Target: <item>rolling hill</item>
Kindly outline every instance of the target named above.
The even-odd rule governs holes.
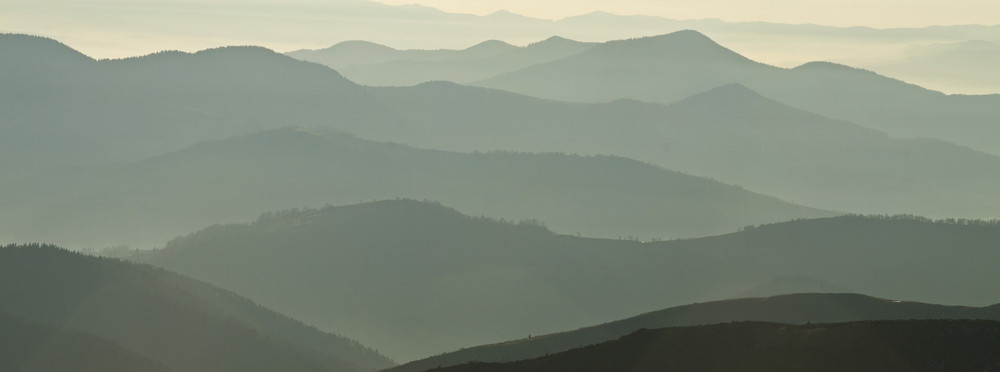
[[[936,303],[983,305],[1000,297],[1000,290],[992,285],[993,265],[1000,256],[994,248],[1000,233],[997,223],[969,221],[933,222],[915,218],[842,217],[797,221],[751,228],[736,233],[699,239],[652,242],[582,238],[555,234],[535,223],[519,224],[471,217],[431,203],[402,200],[268,214],[249,224],[218,225],[170,242],[166,247],[136,258],[239,292],[269,307],[323,328],[347,333],[403,362],[455,349],[583,327],[667,307],[731,297],[778,278],[802,274],[856,292]]]
[[[391,366],[392,362],[374,351],[345,338],[320,331],[261,307],[233,293],[157,268],[110,259],[85,256],[47,245],[9,245],[0,248],[0,311],[28,320],[65,329],[84,332],[113,341],[125,348],[176,371],[262,371],[285,370],[320,371],[372,371]]]
[[[895,371],[970,371],[993,370],[1000,364],[1000,322],[967,320],[899,320],[832,324],[788,325],[752,322],[638,331],[621,339],[540,358],[503,364],[476,363],[440,369],[444,371],[517,371],[521,372],[562,370],[567,371],[762,371],[842,371],[846,370]]]
[[[596,236],[687,237],[732,231],[745,225],[807,217],[830,216],[828,212],[802,207],[711,180],[682,174],[620,157],[600,156],[588,157],[553,154],[498,153],[451,153],[362,140],[345,134],[313,132],[293,127],[204,143],[180,151],[136,162],[64,169],[0,187],[0,235],[15,241],[48,241],[71,246],[159,245],[171,238],[214,223],[251,220],[262,211],[400,197],[443,201],[472,213],[514,219],[539,219],[561,232]]]
[[[421,371],[476,362],[488,363],[509,362],[535,358],[614,340],[642,329],[718,324],[736,321],[752,321],[791,324],[852,322],[869,320],[962,319],[1000,320],[1000,305],[979,308],[935,305],[921,303],[886,300],[855,294],[830,294],[812,293],[784,295],[762,298],[746,298],[687,305],[648,313],[622,320],[560,333],[541,335],[496,344],[471,347],[394,367],[388,370],[394,372]]]
[[[92,372],[116,371],[155,372],[168,371],[163,365],[125,349],[111,341],[81,332],[70,331],[27,321],[0,312],[0,370],[12,372],[49,371],[69,371]]]
[[[721,85],[739,83],[768,97],[792,106],[832,118],[846,120],[903,138],[924,137],[941,139],[994,154],[1000,154],[1000,127],[993,125],[1000,117],[1000,95],[973,96],[947,95],[862,70],[826,62],[807,63],[792,69],[780,68],[756,62],[727,49],[700,33],[688,30],[657,36],[607,42],[575,55],[480,81],[474,84],[545,98],[581,102],[608,102],[625,98],[651,102],[670,103]]]

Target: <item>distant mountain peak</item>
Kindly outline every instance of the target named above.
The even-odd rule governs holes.
[[[703,61],[726,61],[753,62],[745,57],[717,43],[706,35],[694,30],[682,30],[667,34],[638,38],[613,41],[599,45],[594,49],[625,53],[650,55],[654,57],[665,57],[691,59]]]
[[[859,69],[845,65],[832,62],[824,61],[813,61],[805,63],[794,68],[794,70],[819,70],[842,71],[857,71]]]
[[[501,40],[491,39],[492,40],[487,40],[474,45],[466,49],[466,51],[489,50],[502,50],[513,49],[517,47]]]
[[[192,55],[227,55],[250,56],[266,56],[270,57],[279,56],[282,58],[288,58],[283,55],[265,47],[249,45],[244,45],[242,46],[225,46],[207,49],[196,52]]]
[[[64,62],[93,62],[93,59],[66,45],[53,39],[34,35],[20,34],[0,33],[0,62],[7,63],[12,63],[16,61],[37,63],[42,62],[50,64]]]
[[[529,44],[527,47],[547,46],[558,45],[568,45],[581,44],[581,42],[556,35],[548,38],[544,40]]]
[[[511,19],[509,18],[524,19],[528,17],[506,10],[498,10],[485,16],[489,18],[504,18]]]

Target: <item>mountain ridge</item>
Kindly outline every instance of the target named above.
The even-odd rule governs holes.
[[[574,330],[545,335],[541,335],[489,345],[475,346],[415,361],[391,368],[387,372],[400,372],[423,371],[438,367],[454,366],[472,362],[485,363],[509,362],[540,357],[586,346],[614,340],[642,329],[656,329],[668,327],[684,327],[732,322],[760,321],[787,324],[836,323],[869,320],[956,319],[973,319],[1000,320],[1000,304],[978,308],[958,306],[946,306],[882,299],[857,294],[813,293],[801,293],[758,298],[746,298],[716,301],[682,306],[646,313],[629,318]]]

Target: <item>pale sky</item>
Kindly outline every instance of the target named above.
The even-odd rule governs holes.
[[[654,15],[677,19],[693,19],[716,18],[728,21],[765,21],[783,23],[812,23],[835,26],[866,26],[880,28],[903,27],[922,27],[932,25],[979,24],[992,25],[1000,24],[1000,1],[994,0],[617,0],[613,1],[599,0],[378,0],[383,3],[396,5],[405,4],[417,4],[429,6],[452,12],[470,13],[483,15],[502,10],[539,18],[556,19],[600,10],[617,14],[633,14]]]

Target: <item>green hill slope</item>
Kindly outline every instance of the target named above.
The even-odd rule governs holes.
[[[317,371],[371,371],[390,366],[391,362],[377,353],[343,337],[321,332],[268,310],[234,294],[188,278],[146,265],[140,265],[109,259],[84,256],[51,246],[27,245],[11,245],[0,248],[0,311],[32,321],[67,329],[85,332],[113,341],[125,348],[176,371],[263,371],[286,370]]]
[[[121,347],[113,342],[81,332],[68,331],[27,321],[0,312],[0,370],[13,372],[46,371],[73,371],[88,372],[121,371],[151,372],[168,371],[164,366]]]

